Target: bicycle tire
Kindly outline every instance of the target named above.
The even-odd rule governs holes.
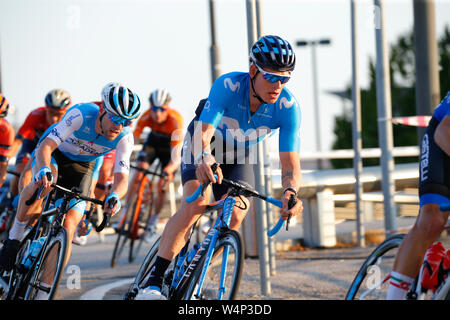
[[[127,220],[129,214],[128,209],[126,213],[125,214],[126,216],[117,234],[117,237],[113,251],[111,262],[111,267],[114,268],[118,261],[127,241],[129,237],[130,224],[132,224]]]
[[[37,263],[33,263],[34,270],[31,278],[27,285],[27,290],[24,299],[27,300],[34,300],[39,290],[39,283],[45,272],[50,270],[53,271],[53,277],[51,286],[48,290],[48,300],[53,300],[59,286],[64,267],[67,254],[67,246],[68,238],[67,231],[64,227],[60,227],[54,236],[52,236],[48,244],[41,255],[42,259]],[[56,255],[55,259],[50,255],[54,253]],[[52,260],[56,261],[54,264]]]
[[[346,300],[354,300],[365,299],[367,295],[371,299],[378,299],[385,300],[388,284],[389,275],[392,269],[397,250],[405,236],[405,234],[395,234],[385,240],[374,249],[365,261],[355,277],[345,297]],[[364,282],[369,290],[362,292],[362,285]],[[386,264],[381,265],[383,258],[388,261]],[[381,271],[386,275],[381,276]],[[370,269],[376,265],[377,268]]]
[[[139,269],[139,270],[130,288],[124,296],[123,300],[134,300],[137,294],[139,289],[142,289],[147,280],[150,273],[150,269],[154,262],[156,258],[159,247],[161,237],[158,238],[151,247]]]
[[[28,254],[29,247],[37,230],[36,224],[25,236],[22,240],[16,257],[16,262],[14,267],[10,272],[8,277],[3,279],[8,282],[9,289],[8,293],[1,298],[7,300],[17,300],[23,297],[23,284],[28,281],[32,274],[21,264],[25,255]]]
[[[203,269],[206,258],[206,254],[201,258],[200,262],[196,267],[192,274],[191,279],[187,282],[184,293],[180,293],[182,300],[198,299],[203,300],[233,300],[235,299],[238,291],[243,269],[244,257],[244,246],[240,234],[232,229],[219,236],[214,250],[213,257],[207,271],[202,288],[201,296],[196,296],[195,291]],[[223,266],[223,252],[227,249],[229,252],[227,262],[227,273],[225,281],[226,290],[224,293],[224,297],[220,297],[219,289],[219,285],[221,274],[221,269]]]

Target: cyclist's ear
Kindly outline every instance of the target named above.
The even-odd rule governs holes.
[[[255,64],[252,63],[249,68],[249,70],[250,78],[253,79],[256,75],[258,71],[257,66],[256,68]]]

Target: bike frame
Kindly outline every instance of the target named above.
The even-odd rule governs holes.
[[[148,175],[144,175],[139,186],[136,204],[136,210],[132,224],[132,227],[130,231],[130,237],[133,241],[134,240],[138,239],[139,224],[139,220],[141,213],[141,205],[143,201],[146,184],[149,184],[150,192],[151,193],[152,193],[153,183],[147,176]],[[152,197],[147,201],[153,201],[153,197]]]
[[[199,296],[201,291],[208,268],[213,255],[216,243],[219,235],[223,229],[229,229],[229,225],[236,200],[232,197],[228,197],[219,201],[212,205],[207,207],[205,213],[222,209],[221,213],[203,241],[192,260],[185,271],[184,268],[184,262],[187,257],[187,248],[189,243],[184,247],[175,264],[173,280],[172,279],[171,289],[175,291],[184,286],[185,282],[189,279],[192,273],[195,269],[203,255],[206,253],[206,255],[201,275],[198,284],[196,295]],[[225,281],[226,267],[228,259],[228,247],[223,252],[223,260],[220,278],[219,294],[218,299],[221,300],[225,291],[224,283]]]
[[[148,201],[154,202],[153,189],[153,178],[160,175],[156,173],[159,169],[162,163],[158,162],[154,170],[155,171],[151,171],[137,167],[132,165],[131,167],[141,172],[143,175],[138,188],[138,196],[136,204],[136,210],[132,224],[132,227],[130,231],[130,239],[134,240],[138,239],[139,224],[139,220],[141,213],[141,205],[143,201],[145,195],[144,194],[145,187],[148,182],[149,185],[150,197]],[[120,224],[125,223],[126,215],[125,214]],[[152,179],[148,178],[148,174],[152,174]]]

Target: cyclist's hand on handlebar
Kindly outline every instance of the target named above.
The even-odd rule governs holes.
[[[36,173],[33,179],[39,186],[43,186],[45,188],[50,187],[51,184],[53,180],[50,167],[44,166]]]
[[[108,196],[105,200],[105,206],[104,211],[105,209],[105,214],[113,215],[120,210],[121,206],[121,203],[118,194],[114,192],[108,195]]]
[[[203,184],[209,181],[213,183],[217,183],[221,184],[222,183],[223,175],[220,166],[217,166],[217,168],[215,174],[216,174],[218,179],[216,180],[214,176],[214,174],[211,168],[212,165],[216,163],[214,156],[210,155],[204,155],[203,158],[202,163],[197,167],[196,172],[196,176],[200,183]]]
[[[283,220],[287,220],[289,216],[290,217],[293,217],[299,215],[303,211],[303,207],[302,202],[300,199],[296,198],[296,202],[294,206],[290,209],[288,209],[289,207],[288,205],[291,194],[295,194],[288,191],[287,191],[282,198],[283,207],[282,207],[281,211],[281,215]]]
[[[163,178],[166,182],[169,182],[173,180],[174,176],[173,172],[172,171],[167,169],[166,167],[162,172]]]

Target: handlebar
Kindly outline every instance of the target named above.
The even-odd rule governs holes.
[[[280,208],[283,206],[281,201],[272,197],[263,195],[259,193],[255,190],[253,190],[241,184],[224,178],[221,182],[230,186],[235,189],[239,190],[243,195],[247,196],[251,196],[259,198],[276,206]],[[186,197],[185,201],[188,203],[192,203],[202,196],[206,188],[211,182],[209,181],[199,186],[194,193],[190,196]],[[285,221],[280,217],[278,221],[267,233],[268,236],[271,237],[278,233],[284,225]],[[291,195],[288,204],[289,209],[295,205],[297,200],[295,195]],[[286,227],[286,230],[288,230],[290,216],[288,216]],[[213,168],[213,173],[217,167],[217,166]],[[214,175],[214,176],[217,181],[217,175]]]
[[[36,189],[32,196],[27,200],[25,202],[26,205],[29,206],[34,203],[37,199],[40,199],[41,195],[42,191],[43,193],[44,186],[41,186],[37,189]],[[47,172],[46,175],[48,180],[51,180],[52,178],[52,176],[50,172]]]
[[[52,184],[51,187],[58,190],[62,191],[63,193],[71,195],[73,198],[91,202],[95,204],[101,205],[104,206],[104,201],[101,201],[97,199],[88,197],[83,195],[79,192],[74,189],[70,190],[56,184]],[[40,196],[43,189],[42,185],[41,187],[40,187],[36,190],[30,198],[30,199],[26,200],[25,202],[28,206],[35,202]],[[107,215],[105,214],[102,221],[100,225],[95,228],[97,232],[99,232],[103,230],[109,223],[111,216],[112,215]]]
[[[146,174],[150,174],[161,177],[166,179],[167,177],[167,175],[163,173],[162,174],[152,171],[145,169],[139,167],[134,165],[130,165],[130,167],[137,170],[142,172]]]
[[[7,173],[10,174],[14,175],[18,177],[20,177],[20,173],[17,172],[9,169],[7,169]]]

